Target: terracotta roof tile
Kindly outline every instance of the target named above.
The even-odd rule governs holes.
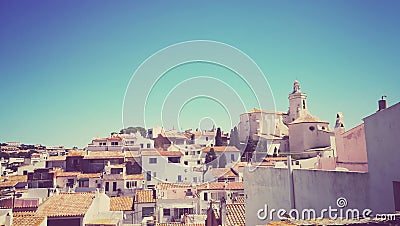
[[[144,174],[133,174],[129,175],[125,175],[125,180],[144,180],[145,177]]]
[[[206,152],[204,153],[210,152],[211,148],[213,148],[215,152],[223,152],[228,151],[233,152],[231,151],[236,152],[240,152],[240,150],[233,146],[216,146],[212,147],[207,147],[202,149],[202,152]]]
[[[292,122],[288,124],[290,125],[292,124],[305,123],[313,122],[322,123],[329,123],[327,122],[322,120],[317,117],[312,115],[308,113],[306,114],[305,114],[301,116]]]
[[[212,182],[208,183],[204,183],[197,186],[197,189],[200,190],[243,190],[244,188],[243,182]]]
[[[238,173],[232,169],[230,168],[211,168],[210,171],[213,177],[216,178],[223,178],[221,179],[228,178],[233,178],[238,177]]]
[[[14,212],[13,215],[13,219],[12,226],[37,226],[41,224],[45,219],[45,217],[35,213],[36,212]]]
[[[244,196],[238,196],[234,198],[233,202],[236,204],[244,204],[245,203],[245,199]]]
[[[85,154],[84,159],[102,159],[119,158],[124,158],[125,156],[123,152],[119,151],[91,151],[86,155]]]
[[[125,196],[121,197],[114,197],[110,198],[110,211],[123,211],[132,210],[133,198],[133,196]]]
[[[142,156],[167,156],[172,157],[177,156],[175,157],[184,156],[182,155],[184,154],[179,151],[165,151],[159,150],[155,150],[153,151],[142,151]]]
[[[243,204],[228,204],[226,205],[227,215],[226,219],[227,223],[226,226],[245,226],[245,205]]]
[[[95,196],[95,193],[60,193],[62,194],[55,195],[50,197],[43,203],[38,207],[37,213],[45,216],[52,217],[84,216],[91,205]]]
[[[153,190],[136,190],[137,200],[134,201],[137,203],[155,203],[156,201],[157,200],[153,199]]]
[[[189,183],[160,183],[157,185],[157,189],[162,190],[166,190],[172,188],[190,188],[193,186]]]
[[[76,177],[81,173],[79,172],[57,172],[56,175],[56,177]]]
[[[68,155],[66,156],[72,156],[70,157],[75,156],[84,156],[86,153],[86,151],[82,150],[70,150],[69,152],[68,150]]]
[[[13,187],[19,183],[20,182],[27,182],[27,175],[14,175],[12,176],[4,176],[0,177],[0,187]]]
[[[101,173],[86,173],[88,174],[80,173],[82,174],[78,174],[78,179],[83,178],[99,178],[101,177]]]
[[[66,160],[66,156],[65,155],[63,156],[49,156],[49,158],[45,161],[65,161]]]

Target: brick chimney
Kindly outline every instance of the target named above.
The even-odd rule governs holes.
[[[387,104],[386,97],[388,96],[383,95],[385,96],[382,96],[381,100],[378,101],[378,111],[379,111],[383,110],[387,108]]]

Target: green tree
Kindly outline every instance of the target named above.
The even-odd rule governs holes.
[[[241,147],[239,137],[238,131],[236,125],[232,130],[231,128],[231,132],[229,146],[234,146],[240,150]]]
[[[217,156],[215,152],[214,148],[210,148],[210,151],[206,154],[205,161],[205,162],[207,166],[211,165],[213,168],[217,168],[218,167]]]
[[[146,137],[146,133],[147,133],[146,129],[142,127],[130,127],[120,130],[120,134],[126,134],[137,133],[135,132],[139,131],[143,137]]]
[[[222,143],[221,130],[218,126],[215,138],[215,146],[221,146],[223,145]]]
[[[256,140],[255,142],[249,135],[244,151],[241,157],[242,161],[249,162],[251,159],[254,151],[255,151],[257,144]]]
[[[227,163],[226,155],[223,153],[222,154],[219,158],[219,168],[225,168],[225,167]]]

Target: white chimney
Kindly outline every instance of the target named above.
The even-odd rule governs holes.
[[[13,222],[13,218],[12,213],[11,211],[7,213],[5,220],[5,225],[7,226],[11,226]]]

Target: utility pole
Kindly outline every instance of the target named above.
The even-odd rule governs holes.
[[[294,185],[293,174],[292,161],[291,154],[288,154],[287,157],[288,176],[289,182],[289,197],[291,209],[295,209],[295,200]]]

